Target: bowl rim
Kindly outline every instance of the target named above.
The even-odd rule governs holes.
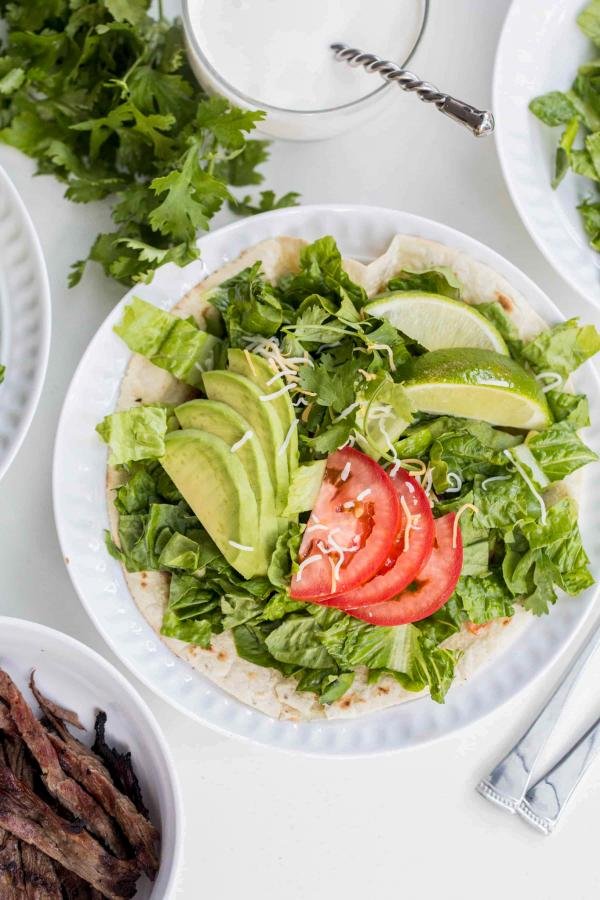
[[[142,715],[162,758],[163,768],[173,807],[172,836],[173,847],[169,860],[161,860],[161,868],[166,865],[169,867],[162,900],[174,897],[174,892],[183,857],[183,844],[185,832],[185,818],[181,788],[174,760],[162,730],[154,714],[146,702],[127,678],[110,662],[99,653],[81,641],[66,633],[40,623],[15,617],[0,615],[0,633],[7,627],[19,628],[26,632],[48,638],[63,644],[65,649],[77,652],[85,657],[92,665],[100,668],[107,675],[114,680]],[[165,825],[164,821],[161,825],[161,834],[164,834]],[[151,896],[155,892],[152,887]]]
[[[356,99],[340,105],[308,110],[288,108],[270,104],[252,97],[237,88],[221,75],[207,57],[202,49],[192,25],[189,10],[191,0],[182,0],[182,7],[181,14],[188,54],[194,55],[203,68],[207,70],[219,87],[233,96],[236,100],[248,107],[264,111],[268,114],[292,116],[317,117],[354,109],[359,109],[373,99],[380,96],[393,85],[389,82],[384,82],[372,91]],[[407,57],[400,64],[403,68],[410,62],[420,45],[424,35],[429,18],[430,8],[430,0],[419,0],[423,7],[421,21],[415,41]]]
[[[52,324],[51,291],[46,262],[39,237],[30,214],[13,181],[4,167],[0,165],[0,192],[4,191],[9,199],[12,214],[20,220],[22,240],[27,244],[27,250],[31,264],[31,274],[36,284],[38,299],[38,317],[39,336],[38,355],[31,381],[30,393],[23,407],[22,415],[9,443],[7,451],[0,460],[0,480],[5,476],[15,459],[30,429],[40,401],[48,367],[51,346]],[[0,278],[0,291],[3,291],[5,306],[10,307],[7,278]],[[2,329],[4,335],[8,329]]]

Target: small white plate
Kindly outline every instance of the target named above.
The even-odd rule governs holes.
[[[28,430],[40,397],[48,360],[51,327],[50,294],[45,264],[40,245],[32,223],[23,203],[5,171],[0,166],[0,363],[6,367],[5,377],[0,386],[0,480],[15,456]]]
[[[595,305],[600,305],[600,254],[591,249],[576,206],[594,191],[592,182],[568,172],[556,191],[551,186],[556,146],[561,129],[545,126],[527,109],[532,98],[550,91],[569,89],[579,66],[594,54],[593,47],[577,26],[576,19],[586,0],[513,0],[504,25],[496,55],[493,90],[493,107],[496,120],[496,141],[504,177],[514,203],[530,235],[549,262],[569,284]]]
[[[42,693],[79,715],[89,737],[93,735],[93,726],[96,712],[103,709],[107,714],[106,736],[112,746],[131,751],[134,766],[152,820],[161,833],[161,860],[159,872],[153,885],[144,877],[138,881],[137,900],[164,900],[173,896],[183,843],[183,813],[180,793],[174,766],[167,744],[151,711],[123,676],[97,653],[67,635],[32,622],[0,616],[0,666],[6,670],[35,710],[36,705],[28,686],[31,670],[36,669],[36,681]]]
[[[486,246],[451,228],[407,213],[365,206],[306,206],[250,217],[200,239],[202,259],[180,270],[171,264],[159,270],[151,284],[134,287],[109,315],[89,345],[74,376],[63,407],[55,445],[53,483],[55,518],[62,549],[74,585],[94,624],[125,665],[162,698],[185,713],[217,730],[291,751],[322,755],[355,756],[380,753],[425,743],[471,723],[505,702],[541,673],[568,644],[590,609],[595,589],[576,599],[561,599],[549,615],[533,622],[505,653],[465,685],[452,688],[443,706],[426,697],[354,720],[320,721],[295,724],[270,718],[234,699],[170,652],[146,623],[130,596],[119,564],[105,550],[102,531],[109,526],[105,494],[106,450],[93,429],[102,418],[113,411],[130,352],[111,329],[134,294],[167,309],[203,277],[263,238],[284,235],[298,236],[311,240],[328,233],[335,237],[344,255],[369,260],[384,252],[395,233],[408,233],[439,241],[466,252],[497,270],[513,284],[548,323],[564,318],[544,293],[519,270]],[[600,508],[588,491],[582,514],[582,530],[586,546],[598,570],[600,563]],[[600,449],[600,384],[594,370],[588,363],[579,382],[587,388],[594,426],[585,437],[592,446]]]

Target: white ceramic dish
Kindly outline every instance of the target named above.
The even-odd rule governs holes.
[[[62,411],[55,447],[53,485],[56,523],[62,548],[75,588],[97,628],[123,662],[165,700],[192,717],[220,731],[292,751],[315,754],[353,756],[379,753],[415,746],[450,733],[492,711],[537,677],[567,645],[589,610],[596,592],[591,590],[577,600],[562,600],[550,615],[534,622],[506,653],[465,685],[452,688],[444,706],[436,705],[427,697],[359,719],[295,724],[273,720],[235,700],[169,652],[152,631],[132,602],[119,565],[106,553],[101,531],[108,526],[105,492],[106,451],[93,430],[98,421],[113,410],[130,352],[111,330],[133,293],[167,309],[203,276],[263,238],[285,234],[314,239],[324,234],[334,234],[344,254],[366,260],[382,253],[395,233],[406,232],[444,242],[467,252],[498,270],[525,295],[533,307],[550,323],[562,318],[550,300],[521,272],[489,248],[451,228],[412,215],[391,210],[357,206],[307,206],[265,214],[235,223],[201,239],[202,259],[181,270],[172,265],[159,270],[152,283],[134,288],[107,318],[88,347],[75,374]],[[581,515],[585,543],[597,567],[600,562],[600,508],[589,497]],[[589,393],[594,425],[586,437],[593,446],[600,447],[600,394],[597,375],[589,364],[581,377]]]
[[[569,173],[555,192],[551,186],[555,150],[560,130],[548,128],[531,114],[527,106],[532,98],[552,90],[568,90],[579,66],[593,54],[593,48],[576,24],[577,15],[585,5],[585,0],[513,0],[505,22],[496,55],[493,91],[493,107],[496,120],[496,137],[499,156],[506,183],[519,214],[537,246],[563,278],[592,303],[600,306],[600,255],[590,247],[576,206],[592,192],[592,182]]]
[[[100,708],[107,713],[107,737],[115,746],[130,749],[145,801],[153,821],[161,832],[161,867],[153,885],[144,877],[138,881],[137,900],[166,900],[174,896],[177,873],[181,860],[183,841],[183,810],[177,778],[170,752],[153,714],[125,678],[111,665],[95,652],[67,635],[32,622],[0,616],[0,666],[6,670],[35,710],[35,703],[27,686],[31,669],[36,669],[36,680],[43,693],[79,714],[88,734],[92,736],[95,712]]]
[[[6,366],[5,380],[0,384],[0,480],[8,468],[26,435],[39,400],[47,367],[51,327],[50,294],[45,264],[38,238],[25,207],[7,174],[0,167],[0,363]]]

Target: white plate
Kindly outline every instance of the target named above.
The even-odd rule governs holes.
[[[0,363],[6,366],[5,380],[0,384],[0,480],[16,454],[27,432],[39,400],[47,365],[51,331],[50,295],[46,269],[39,241],[25,207],[7,174],[0,167]]]
[[[585,4],[585,0],[513,0],[504,25],[496,55],[493,90],[493,107],[496,120],[496,138],[499,157],[509,192],[526,227],[539,248],[562,277],[592,303],[600,306],[600,255],[591,248],[576,207],[587,196],[593,193],[593,183],[569,172],[556,192],[551,186],[556,145],[562,129],[545,126],[527,108],[532,98],[552,90],[568,90],[580,65],[594,54],[591,43],[578,28],[575,18]]]
[[[178,709],[218,730],[288,750],[319,754],[351,756],[378,753],[417,745],[446,734],[477,719],[504,702],[531,681],[563,650],[588,612],[594,594],[593,590],[576,600],[559,601],[551,615],[533,623],[506,654],[466,685],[451,690],[444,706],[434,704],[428,697],[355,720],[295,724],[273,720],[235,700],[171,653],[154,634],[132,602],[119,565],[106,553],[101,531],[108,526],[105,492],[106,451],[93,430],[99,420],[114,409],[121,379],[131,354],[111,330],[133,293],[162,307],[170,307],[200,278],[260,239],[284,234],[313,239],[324,234],[335,235],[343,254],[369,260],[383,252],[396,232],[414,233],[461,249],[495,268],[519,289],[546,320],[554,323],[562,318],[550,300],[526,276],[492,250],[453,229],[413,215],[385,209],[356,206],[308,206],[265,214],[230,225],[201,239],[202,259],[181,270],[170,264],[159,271],[151,285],[141,285],[129,293],[104,322],[84,354],[68,392],[60,420],[55,448],[53,484],[56,525],[72,581],[93,622],[118,656],[141,680]],[[583,514],[584,538],[594,560],[600,561],[600,509],[589,504]],[[587,365],[585,372],[595,426],[587,439],[600,448],[600,393],[594,369]]]
[[[0,616],[0,666],[6,670],[35,710],[36,706],[28,686],[30,671],[35,668],[37,683],[41,691],[64,706],[78,713],[88,735],[92,735],[96,710],[103,709],[107,714],[106,738],[119,748],[131,750],[134,765],[152,820],[161,831],[161,863],[158,875],[153,885],[144,877],[139,880],[136,900],[164,900],[173,896],[178,868],[180,864],[183,838],[183,813],[178,783],[171,755],[157,723],[148,707],[123,676],[97,653],[65,634],[31,622]]]

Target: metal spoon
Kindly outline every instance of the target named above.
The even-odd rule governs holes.
[[[365,52],[344,43],[335,43],[330,45],[337,60],[344,61],[354,67],[362,66],[368,73],[376,73],[389,82],[396,83],[402,90],[415,92],[422,101],[432,103],[443,113],[470,130],[474,136],[479,137],[492,133],[495,125],[493,114],[487,110],[480,110],[447,94],[440,92],[437,87],[420,79],[416,74],[374,54]]]

